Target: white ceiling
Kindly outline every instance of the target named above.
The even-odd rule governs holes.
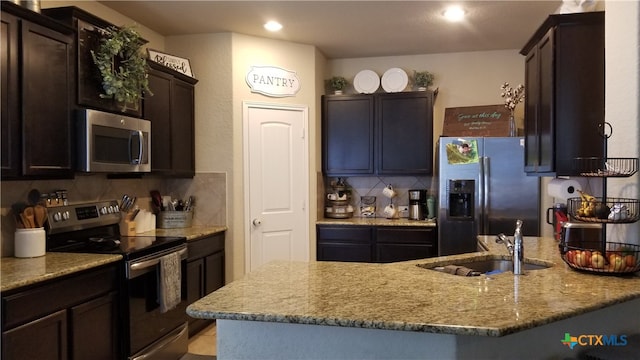
[[[521,49],[533,33],[549,14],[556,12],[562,1],[486,1],[482,0],[460,1],[222,1],[99,1],[103,4],[131,18],[135,21],[165,36],[207,33],[230,32],[314,45],[329,59],[421,54],[510,49]],[[454,3],[461,4],[467,12],[467,20],[461,23],[450,23],[441,18],[441,14],[446,5]],[[278,33],[270,33],[263,29],[263,24],[269,20],[278,20],[285,27]]]

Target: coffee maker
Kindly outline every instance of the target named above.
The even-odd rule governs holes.
[[[425,220],[427,213],[427,190],[422,190],[414,189],[408,191],[409,195],[409,214],[408,218],[412,220]]]

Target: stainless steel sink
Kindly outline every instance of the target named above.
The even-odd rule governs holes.
[[[456,260],[448,260],[434,263],[418,264],[417,266],[427,269],[445,272],[445,266],[449,265],[453,265],[465,267],[471,269],[480,274],[492,273],[509,272],[513,272],[513,264],[511,260],[498,257],[492,257],[482,256],[479,258],[474,258],[476,257]],[[538,261],[534,263],[530,260],[525,259],[524,268],[525,271],[539,270],[549,268],[552,264],[548,264]]]

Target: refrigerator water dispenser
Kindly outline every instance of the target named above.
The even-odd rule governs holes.
[[[475,180],[449,180],[448,189],[448,197],[449,201],[448,218],[453,219],[474,221],[474,209],[475,187]]]

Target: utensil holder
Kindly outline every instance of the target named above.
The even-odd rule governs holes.
[[[27,228],[23,229],[16,229],[14,239],[14,256],[18,258],[30,258],[44,256],[46,251],[46,234],[44,228]]]
[[[157,214],[157,227],[166,229],[177,228],[186,228],[191,227],[192,222],[193,212],[191,211],[162,211]]]

